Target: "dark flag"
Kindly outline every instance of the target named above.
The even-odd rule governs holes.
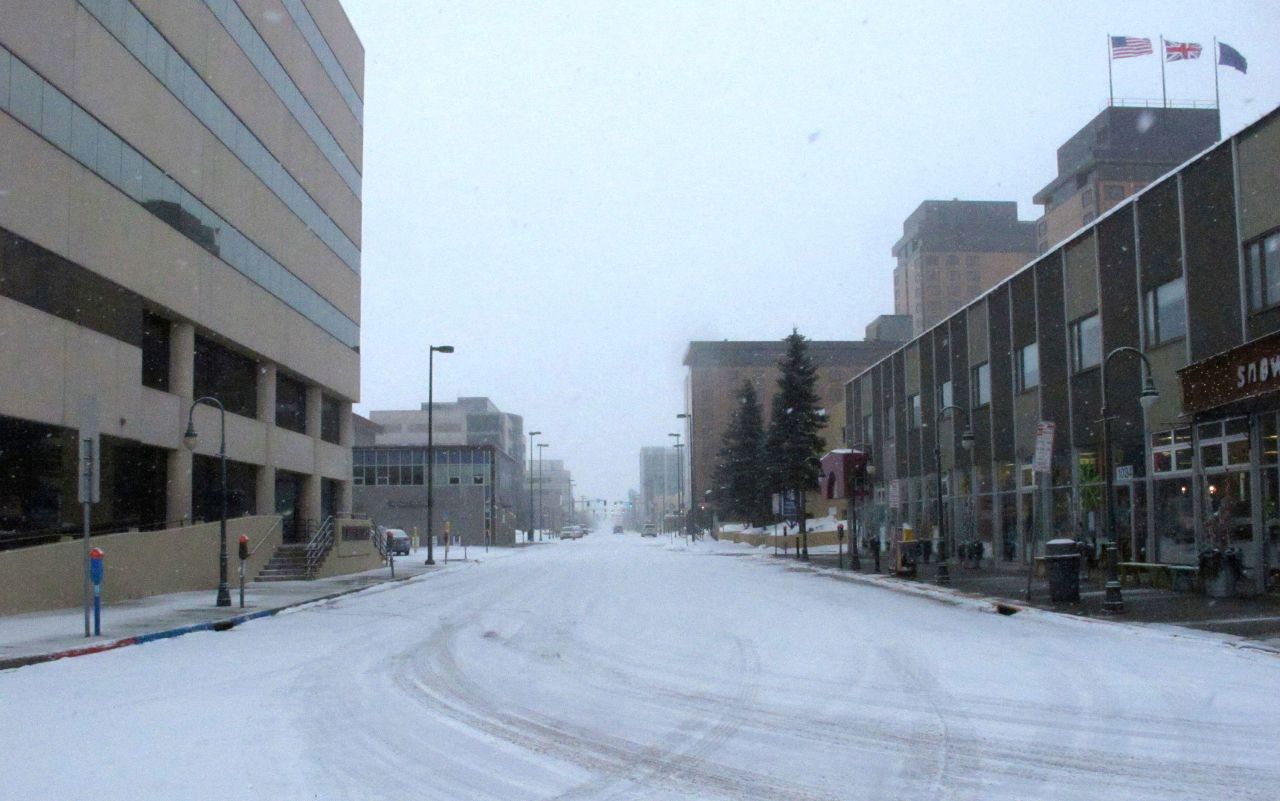
[[[1224,43],[1218,43],[1219,55],[1218,64],[1231,67],[1236,69],[1242,73],[1247,73],[1247,61],[1243,55],[1236,49]]]

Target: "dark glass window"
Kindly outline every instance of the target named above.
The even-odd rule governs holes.
[[[142,342],[142,384],[153,389],[167,392],[169,388],[170,344],[171,323],[164,318],[149,312],[144,312],[143,317]]]
[[[973,397],[972,406],[976,408],[990,404],[991,399],[990,364],[985,362],[975,366],[972,370],[972,379],[971,384]]]
[[[922,413],[920,395],[914,394],[909,397],[910,423],[910,428],[920,428],[922,423]]]
[[[210,396],[219,400],[229,412],[252,418],[257,418],[256,399],[257,364],[253,360],[204,337],[197,335],[195,345],[194,374],[194,391],[196,397]]]
[[[1246,245],[1248,277],[1249,281],[1250,311],[1257,311],[1280,303],[1280,231],[1275,231]]]
[[[1019,349],[1017,361],[1017,391],[1022,392],[1037,387],[1039,383],[1039,364],[1038,343],[1032,343]]]
[[[1149,346],[1156,346],[1184,336],[1186,332],[1185,289],[1183,278],[1177,278],[1146,292],[1144,315],[1145,321],[1146,338]]]
[[[336,444],[340,444],[341,414],[341,403],[336,399],[323,396],[321,412],[321,428],[320,437],[325,441]]]
[[[1079,372],[1098,365],[1101,361],[1102,355],[1102,346],[1099,314],[1094,314],[1071,323],[1071,353],[1073,372]]]
[[[275,421],[277,426],[300,433],[306,433],[307,404],[307,390],[306,385],[279,372],[277,377]]]

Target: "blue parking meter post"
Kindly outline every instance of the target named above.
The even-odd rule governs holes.
[[[103,560],[104,552],[100,549],[95,547],[90,550],[90,578],[93,585],[93,627],[95,636],[101,636],[101,587],[104,573]]]

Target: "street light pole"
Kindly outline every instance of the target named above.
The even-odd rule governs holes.
[[[433,469],[434,465],[433,442],[433,411],[434,407],[433,398],[433,358],[435,352],[448,353],[454,353],[454,346],[445,345],[429,347],[428,403],[428,418],[427,471],[426,475],[427,493],[426,531],[428,551],[425,565],[434,565],[433,550]]]
[[[687,533],[691,533],[693,529],[693,514],[694,498],[693,473],[692,428],[693,417],[691,413],[681,413],[676,416],[678,420],[682,420],[686,421],[686,444],[690,445],[690,469],[689,514],[686,515],[685,522],[685,528]]]
[[[539,540],[542,540],[543,518],[543,500],[545,493],[545,486],[543,483],[543,461],[542,450],[550,445],[546,443],[537,443],[538,455],[538,479],[539,489],[537,503],[537,509],[539,536]]]
[[[527,524],[526,541],[533,542],[534,517],[534,437],[542,434],[542,431],[531,431],[529,436],[529,515]]]
[[[677,433],[671,433],[667,436],[675,438],[676,442],[674,446],[676,452],[677,468],[677,483],[678,487],[677,506],[677,514],[680,521],[680,527],[684,532],[687,536],[687,526],[684,525],[684,517],[685,513],[684,506],[682,450],[684,446],[681,442],[681,434]]]
[[[944,415],[949,411],[964,413],[966,417],[966,427],[961,437],[962,447],[967,451],[971,450],[974,442],[974,436],[967,422],[967,414],[962,407],[952,404],[939,409],[935,422],[935,464],[937,471],[937,509],[941,555],[937,570],[936,580],[939,585],[946,585],[950,584],[949,565],[951,549],[947,540],[947,535],[942,493],[941,430],[941,422]]]
[[[1145,369],[1145,378],[1139,401],[1145,413],[1158,401],[1159,396],[1152,379],[1152,367],[1146,355],[1137,348],[1130,346],[1121,346],[1110,351],[1102,361],[1100,375],[1102,401],[1101,405],[1102,439],[1102,463],[1104,474],[1104,515],[1107,532],[1108,565],[1104,601],[1104,612],[1111,614],[1123,613],[1124,606],[1118,571],[1118,552],[1115,528],[1113,496],[1114,492],[1112,457],[1109,439],[1110,418],[1108,406],[1107,381],[1107,366],[1112,357],[1123,352],[1135,353],[1140,359]]]
[[[226,413],[224,405],[217,398],[206,396],[194,400],[189,408],[188,426],[184,436],[184,445],[190,450],[194,449],[197,441],[197,434],[194,428],[193,415],[195,407],[202,403],[218,407],[221,424],[219,454],[220,461],[221,485],[220,499],[221,503],[219,562],[219,581],[216,597],[216,607],[231,606],[231,600],[228,583],[227,523],[228,503],[226,446]]]

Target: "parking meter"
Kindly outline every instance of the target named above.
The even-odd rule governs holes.
[[[97,636],[101,634],[101,587],[104,575],[104,566],[103,562],[104,552],[95,546],[89,551],[90,561],[90,579],[93,585],[94,595],[93,611],[94,635]]]
[[[245,563],[250,554],[249,549],[249,538],[243,534],[238,539],[239,572],[240,604],[241,609],[245,607]]]
[[[394,538],[391,530],[387,530],[385,534],[385,551],[387,560],[390,570],[390,574],[394,579],[394,558],[395,554],[393,548],[393,542]]]

